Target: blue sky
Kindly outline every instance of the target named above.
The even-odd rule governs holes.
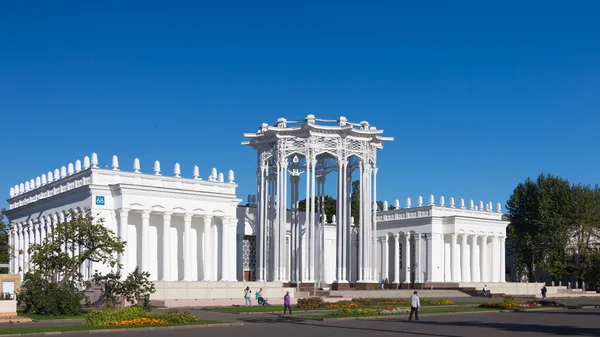
[[[597,184],[599,166],[600,19],[598,2],[516,2],[379,1],[334,3],[322,1],[252,2],[157,2],[7,1],[0,3],[0,114],[5,137],[0,175],[0,189],[7,199],[10,187],[97,151],[102,164],[110,164],[111,155],[118,154],[122,169],[132,170],[133,158],[140,157],[143,172],[151,172],[153,160],[160,160],[165,174],[179,161],[184,176],[190,177],[195,164],[205,178],[213,166],[224,172],[233,168],[239,185],[238,194],[243,198],[255,188],[255,151],[240,145],[244,132],[254,132],[262,122],[274,123],[279,116],[298,120],[310,113],[322,118],[334,119],[342,115],[355,122],[366,120],[397,140],[385,146],[379,157],[378,199],[391,201],[430,195],[499,202],[504,204],[517,183],[546,171],[577,182]]]

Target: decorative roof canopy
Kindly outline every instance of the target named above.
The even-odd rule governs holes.
[[[244,133],[244,137],[251,139],[242,142],[242,145],[246,145],[255,147],[262,143],[271,141],[275,138],[300,137],[304,136],[317,135],[328,137],[332,137],[353,138],[363,140],[370,138],[369,142],[379,148],[381,148],[383,143],[393,141],[394,137],[385,137],[381,135],[384,131],[370,125],[366,120],[359,123],[349,122],[346,117],[342,116],[335,120],[319,119],[311,114],[302,120],[289,121],[284,118],[279,118],[274,125],[262,124],[256,133]]]

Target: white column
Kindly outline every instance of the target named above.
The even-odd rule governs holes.
[[[487,237],[488,236],[485,235],[481,236],[482,241],[480,248],[480,260],[479,262],[481,274],[481,282],[489,282],[489,280],[487,270]]]
[[[267,184],[265,176],[266,174],[266,164],[261,163],[258,175],[258,207],[257,226],[256,249],[256,271],[257,275],[255,276],[257,281],[264,281],[264,256],[265,252],[263,248],[263,244],[265,233],[266,211],[268,203],[266,184]],[[205,219],[205,244],[208,245],[209,241],[209,237],[206,233],[210,233],[207,230],[206,217]],[[204,265],[208,266],[209,261],[205,258]],[[205,248],[204,250],[205,254],[209,251]],[[206,274],[204,280],[208,280]]]
[[[497,260],[498,256],[497,251],[497,237],[493,235],[491,237],[491,242],[490,253],[491,259],[490,272],[489,270],[490,276],[490,282],[497,282]]]
[[[415,272],[416,272],[417,276],[416,278],[418,283],[423,283],[423,275],[422,254],[422,243],[421,234],[417,233],[415,237],[416,237],[417,243],[417,254],[416,258],[418,267],[417,268]]]
[[[141,270],[145,272],[150,272],[149,263],[150,259],[149,242],[149,230],[150,210],[143,210],[141,214],[142,219],[141,236],[141,246],[142,250],[141,257]],[[154,279],[154,275],[149,279]]]
[[[280,263],[279,265],[280,255],[280,237],[281,217],[281,213],[282,179],[282,167],[279,161],[276,165],[276,182],[275,186],[276,190],[274,194],[276,198],[275,205],[275,217],[273,225],[273,236],[272,238],[273,252],[271,260],[271,264],[273,269],[273,281],[279,281]]]
[[[469,256],[467,250],[467,238],[468,238],[466,234],[462,234],[461,237],[461,259],[462,257],[461,266],[461,282],[468,282],[470,281],[468,264],[469,264]]]
[[[315,213],[316,207],[315,203],[316,195],[315,190],[316,186],[315,182],[316,174],[316,157],[312,157],[311,164],[312,165],[310,178],[311,180],[311,193],[310,195],[311,199],[309,199],[311,204],[310,209],[310,218],[311,234],[309,243],[310,255],[310,263],[309,261],[310,268],[309,272],[310,276],[309,282],[316,282],[315,271],[315,265],[316,257],[315,259],[316,249],[316,236]],[[344,266],[342,269],[345,270]]]
[[[372,213],[370,214],[372,227],[371,228],[371,235],[372,239],[371,241],[373,245],[372,250],[372,268],[371,273],[373,281],[378,281],[379,283],[377,272],[378,272],[377,267],[377,257],[375,243],[377,232],[377,222],[376,218],[377,210],[377,176],[378,168],[374,166],[373,171],[373,179],[372,183],[373,193],[373,202]]]
[[[18,268],[17,268],[22,278],[24,274],[24,262],[26,252],[25,251],[25,231],[24,224],[20,223],[18,229],[19,227],[19,249],[22,253],[18,255]]]
[[[291,254],[290,279],[292,283],[296,283],[299,281],[298,276],[298,268],[299,264],[298,255],[298,229],[299,225],[298,218],[299,213],[297,208],[298,196],[298,187],[299,177],[294,174],[290,176],[291,186],[291,199],[292,219],[290,229],[290,248]]]
[[[230,218],[228,223],[229,231],[229,236],[228,238],[229,242],[228,257],[229,255],[228,264],[228,269],[229,267],[228,276],[228,281],[237,281],[237,247],[237,218]]]
[[[457,233],[452,233],[451,236],[451,276],[452,282],[460,282],[459,278],[460,278],[458,266],[459,264],[458,260],[457,247]]]
[[[281,201],[280,210],[281,218],[280,226],[279,263],[279,278],[281,282],[287,281],[287,257],[286,253],[287,249],[286,243],[287,213],[287,158],[282,162],[282,166],[281,175],[282,173],[281,182],[282,186],[281,191],[282,191],[280,201]]]
[[[15,224],[16,241],[15,248],[14,256],[15,262],[15,269],[14,273],[16,274],[20,274],[21,273],[21,269],[22,255],[18,253],[22,248],[22,226],[19,224]]]
[[[399,233],[395,233],[397,234],[394,234],[394,243],[395,245],[393,262],[394,260],[394,278],[392,283],[396,285],[394,288],[398,288],[397,287],[400,282],[400,263],[399,259],[400,245],[400,237]]]
[[[184,214],[184,245],[183,249],[184,271],[184,281],[191,281],[192,262],[191,259],[191,228],[192,214]]]
[[[364,281],[364,235],[365,228],[364,213],[364,185],[365,181],[364,176],[364,165],[363,161],[360,161],[359,168],[359,179],[360,183],[359,190],[360,205],[359,215],[358,242],[358,258],[357,265],[358,269],[357,278],[359,282]],[[397,279],[397,276],[394,277]]]
[[[388,278],[388,282],[389,280],[389,238],[387,232],[384,237],[382,242],[384,246],[382,259],[383,263],[383,270],[384,278]]]
[[[479,270],[477,270],[477,257],[478,253],[477,244],[478,236],[476,235],[472,235],[471,238],[470,259],[471,257],[471,282],[480,282],[480,278],[481,279]]]
[[[203,254],[204,252],[203,261],[203,266],[204,270],[203,273],[204,281],[212,281],[215,279],[213,277],[215,268],[212,263],[213,260],[212,255],[213,238],[212,229],[212,216],[208,215],[203,216],[204,236],[204,241]]]
[[[120,237],[122,241],[127,242],[128,240],[128,217],[129,209],[125,208],[122,208],[119,210],[120,220],[119,228],[120,232]],[[121,265],[121,276],[123,279],[126,278],[129,272],[128,265],[128,256],[129,250],[126,244],[123,251],[119,256],[119,262]]]
[[[341,212],[339,218],[337,219],[338,223],[341,233],[340,235],[341,239],[341,248],[340,252],[341,254],[340,258],[341,266],[340,276],[342,281],[347,281],[346,273],[347,271],[347,254],[348,241],[347,234],[348,219],[347,188],[347,159],[343,158],[341,161],[341,167],[340,172],[341,178],[341,194],[339,199],[340,203]]]
[[[405,250],[404,259],[406,263],[405,264],[405,279],[404,283],[409,285],[411,278],[410,280],[410,275],[411,271],[410,268],[411,264],[410,253],[410,233],[406,233],[404,234],[405,238]]]
[[[220,265],[222,266],[221,281],[228,281],[228,277],[229,249],[230,249],[229,244],[229,218],[221,218],[222,225],[221,248],[221,261]]]
[[[506,282],[506,278],[505,259],[505,254],[506,256],[505,247],[505,236],[504,236],[500,238],[500,255],[501,253],[500,260],[500,282]]]
[[[163,238],[163,250],[162,265],[163,281],[171,281],[171,270],[170,265],[171,259],[170,250],[171,252],[170,246],[171,218],[172,212],[163,212],[163,230],[162,234]]]
[[[28,272],[30,269],[30,259],[29,248],[31,241],[31,229],[32,223],[27,221],[25,231],[25,248],[24,253],[25,251],[25,262],[24,273]]]

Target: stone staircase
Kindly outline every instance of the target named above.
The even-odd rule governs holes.
[[[473,297],[482,297],[483,295],[483,290],[474,288],[475,287],[459,287],[458,290],[464,293]],[[492,293],[492,297],[502,297],[506,295],[503,293]]]

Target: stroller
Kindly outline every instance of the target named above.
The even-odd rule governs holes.
[[[262,297],[260,297],[259,300],[259,305],[266,306],[271,305],[268,302],[268,300]]]

